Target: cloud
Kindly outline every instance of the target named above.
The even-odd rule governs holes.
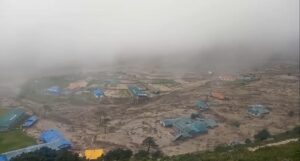
[[[102,63],[107,64],[128,56],[153,56],[192,55],[196,53],[201,55],[205,51],[227,45],[226,49],[233,48],[241,48],[238,46],[245,46],[263,54],[289,50],[297,52],[299,39],[299,0],[225,0],[191,0],[187,1],[177,0],[151,0],[147,1],[135,0],[91,0],[87,1],[71,0],[54,0],[50,1],[30,0],[25,1],[19,0],[0,0],[0,68],[4,69],[15,67],[24,68],[29,67],[38,68],[77,64],[85,65]],[[254,52],[238,52],[248,56]]]

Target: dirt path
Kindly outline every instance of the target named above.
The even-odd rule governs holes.
[[[248,150],[253,152],[261,148],[275,146],[286,144],[291,142],[295,142],[299,140],[298,138],[292,138],[294,139],[290,139],[274,143],[267,144],[263,146],[251,147],[248,148]]]

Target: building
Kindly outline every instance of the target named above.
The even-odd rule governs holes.
[[[249,114],[256,117],[260,117],[264,116],[264,115],[269,113],[270,112],[265,106],[257,104],[253,105],[250,105],[247,112],[249,113],[247,114]]]
[[[23,123],[22,127],[30,127],[38,121],[38,117],[34,115],[30,117]]]
[[[0,155],[0,161],[8,161],[15,157],[16,157],[24,153],[28,153],[36,151],[42,148],[49,148],[55,150],[57,150],[66,149],[61,147],[62,143],[61,140],[55,140],[48,143],[46,143],[35,145],[20,149],[11,151],[1,154]]]
[[[214,98],[221,100],[225,100],[225,96],[221,93],[216,91],[212,91],[214,92],[211,92],[211,96]]]
[[[128,89],[133,96],[138,97],[148,97],[148,96],[145,92],[140,90],[138,87],[134,86],[129,86]]]
[[[73,82],[68,85],[67,89],[72,90],[78,90],[78,89],[86,87],[88,84],[86,81],[82,80],[81,81]]]
[[[10,110],[1,117],[0,118],[0,131],[6,131],[10,129],[11,128],[12,128],[22,121],[23,118],[24,120],[25,115],[25,111],[23,109],[19,108],[14,108]]]
[[[173,127],[176,133],[175,140],[182,138],[189,138],[200,134],[204,134],[208,132],[208,128],[213,128],[217,126],[217,124],[214,120],[210,119],[193,119],[185,117],[181,117],[183,118],[169,119],[161,120],[160,123],[165,127]]]
[[[40,136],[40,140],[44,143],[47,143],[56,142],[57,148],[62,149],[67,149],[71,148],[72,145],[70,141],[66,139],[65,138],[58,130],[52,129],[48,129],[50,130],[43,131]]]
[[[235,81],[236,79],[236,77],[229,75],[222,75],[218,77],[220,78],[219,79],[222,81]]]
[[[196,107],[201,110],[207,110],[208,108],[208,104],[205,102],[200,100],[196,102]]]
[[[239,76],[239,78],[240,81],[248,82],[257,80],[259,79],[255,76],[257,75],[251,74],[246,74]]]
[[[46,90],[47,93],[53,95],[60,95],[62,91],[60,87],[56,86],[52,86]]]
[[[162,126],[167,127],[172,127],[173,125],[173,120],[175,119],[164,119],[166,120],[161,120],[160,122]]]
[[[93,93],[96,98],[100,98],[100,97],[104,96],[104,94],[103,90],[99,88],[95,88],[94,90],[93,88]]]
[[[103,156],[104,154],[104,150],[102,149],[93,149],[93,150],[91,149],[89,150],[85,150],[85,155],[86,159],[91,160],[95,160]]]

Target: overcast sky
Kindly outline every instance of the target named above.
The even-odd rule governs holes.
[[[272,52],[277,49],[284,48],[298,48],[299,38],[299,0],[81,0],[0,0],[0,69],[7,69],[13,66],[24,68],[28,66],[38,67],[77,63],[85,64],[100,62],[110,62],[121,57],[132,55],[156,55],[187,54],[198,52],[200,55],[202,50],[207,50],[216,46],[225,46],[248,45],[254,48],[263,48],[267,50],[272,48]]]

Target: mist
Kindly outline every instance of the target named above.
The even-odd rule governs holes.
[[[92,0],[88,1],[70,0],[54,0],[50,1],[30,0],[25,1],[17,0],[0,0],[0,71],[2,76],[17,73],[17,75],[27,75],[38,72],[42,73],[47,70],[53,70],[61,68],[79,69],[86,68],[98,68],[106,66],[130,65],[134,64],[140,66],[155,65],[161,67],[176,67],[181,68],[190,67],[196,69],[203,66],[203,62],[210,68],[216,68],[210,64],[224,64],[219,68],[244,66],[247,62],[249,66],[268,59],[275,55],[286,58],[299,59],[299,0],[229,0],[225,1],[217,0],[192,0],[188,1],[170,0],[161,1],[157,0],[146,1],[134,0]]]

